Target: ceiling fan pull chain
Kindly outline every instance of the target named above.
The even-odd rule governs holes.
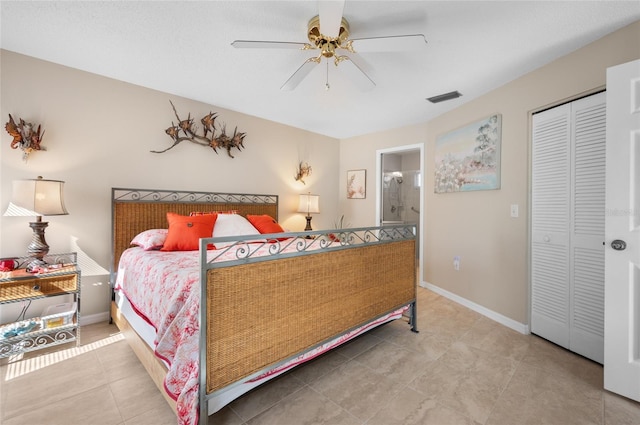
[[[325,90],[328,91],[330,90],[329,79],[329,59],[327,59],[326,62],[326,79]]]

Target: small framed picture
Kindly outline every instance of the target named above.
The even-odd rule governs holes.
[[[363,170],[351,170],[347,171],[347,199],[362,199],[366,198],[366,170],[362,169]]]

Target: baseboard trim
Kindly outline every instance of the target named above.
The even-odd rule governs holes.
[[[530,330],[529,325],[518,322],[501,314],[487,308],[471,301],[458,295],[448,291],[428,282],[421,282],[419,286],[430,290],[472,310],[480,314],[518,332],[524,334],[530,334]]]
[[[110,320],[110,314],[107,310],[107,312],[103,312],[95,314],[89,315],[80,315],[80,325],[83,326],[101,322],[106,322]]]

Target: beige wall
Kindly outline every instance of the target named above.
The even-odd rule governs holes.
[[[401,146],[409,146],[426,142],[426,124],[423,124],[342,140],[340,147],[340,174],[339,197],[341,214],[345,214],[345,219],[355,227],[376,225],[376,151]],[[358,169],[366,169],[366,199],[347,199],[347,170],[355,170]]]
[[[341,141],[340,156],[341,179],[340,200],[345,214],[359,225],[375,224],[375,199],[369,196],[363,201],[345,200],[343,176],[348,169],[367,168],[367,187],[375,187],[375,151],[384,147],[425,142],[425,231],[423,280],[522,324],[529,323],[528,247],[529,161],[529,117],[531,112],[604,87],[607,67],[640,58],[640,22],[637,22],[507,84],[481,97],[424,124]],[[495,113],[502,113],[502,182],[500,190],[444,194],[433,194],[433,172],[435,141],[437,136]],[[519,204],[519,218],[510,218],[510,204]],[[453,271],[453,256],[461,256],[461,271]]]
[[[78,247],[105,269],[109,268],[110,253],[111,187],[127,187],[277,194],[280,198],[279,220],[288,228],[297,231],[305,227],[304,215],[296,213],[298,194],[310,191],[321,196],[321,211],[337,211],[339,141],[319,135],[172,95],[144,88],[2,50],[1,55],[1,95],[0,114],[4,126],[9,114],[43,126],[45,133],[42,144],[48,151],[32,153],[27,162],[22,161],[20,151],[10,149],[11,137],[2,129],[0,143],[0,215],[5,210],[10,198],[12,180],[41,176],[65,181],[65,198],[69,216],[49,217],[46,238],[52,253],[72,250],[72,238],[77,238]],[[246,134],[244,151],[234,152],[235,160],[222,152],[217,155],[209,149],[186,142],[163,154],[149,153],[170,146],[170,138],[163,132],[176,119],[169,101],[173,101],[182,119],[189,114],[198,120],[210,111],[218,112],[220,123],[226,123],[230,133],[236,127]],[[30,218],[0,216],[0,256],[23,256],[31,237]],[[106,276],[92,277],[85,273],[83,280],[82,314],[90,315],[108,311],[109,294]],[[305,185],[293,179],[299,159],[308,161],[313,170]],[[314,228],[331,227],[334,215],[323,213],[313,217]]]
[[[69,251],[76,240],[78,247],[105,269],[110,261],[110,187],[132,187],[202,190],[251,193],[272,193],[280,196],[280,221],[291,230],[303,230],[304,216],[295,212],[297,194],[308,190],[321,195],[321,213],[313,218],[314,228],[329,228],[342,213],[353,226],[375,225],[375,154],[378,149],[425,143],[425,234],[423,280],[521,323],[528,323],[528,273],[527,269],[529,112],[604,87],[606,67],[640,58],[640,21],[426,123],[340,141],[217,107],[98,76],[5,51],[0,51],[0,115],[5,123],[9,113],[45,127],[44,145],[48,151],[35,153],[24,163],[19,152],[9,148],[10,137],[3,129],[0,139],[0,208],[3,212],[9,201],[12,179],[43,177],[66,180],[66,201],[70,216],[50,217],[46,236],[52,252]],[[502,186],[500,190],[436,195],[432,192],[435,137],[493,113],[502,113]],[[197,119],[210,111],[218,112],[220,121],[247,133],[246,148],[233,159],[186,142],[163,155],[148,152],[170,146],[164,131],[175,118],[168,100],[173,101],[182,117],[190,113]],[[0,217],[0,256],[23,255],[30,239],[29,218]],[[105,276],[84,276],[82,314],[89,315],[107,312],[108,288]],[[367,169],[367,198],[360,200],[346,200],[346,170]],[[305,186],[292,178],[299,160],[307,160],[314,169]],[[510,204],[520,205],[520,218],[509,218]],[[461,271],[454,272],[451,261],[456,254],[461,257]]]

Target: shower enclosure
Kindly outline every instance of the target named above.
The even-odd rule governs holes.
[[[420,197],[421,175],[419,164],[419,152],[410,152],[405,154],[390,153],[382,155],[382,179],[381,206],[382,224],[403,223],[418,223],[420,216]]]
[[[423,259],[424,239],[422,222],[424,221],[424,212],[421,207],[424,205],[423,182],[425,172],[424,159],[424,143],[413,144],[383,149],[376,151],[376,220],[380,225],[391,224],[415,224],[418,240],[416,255],[418,262],[418,280],[422,282]]]

